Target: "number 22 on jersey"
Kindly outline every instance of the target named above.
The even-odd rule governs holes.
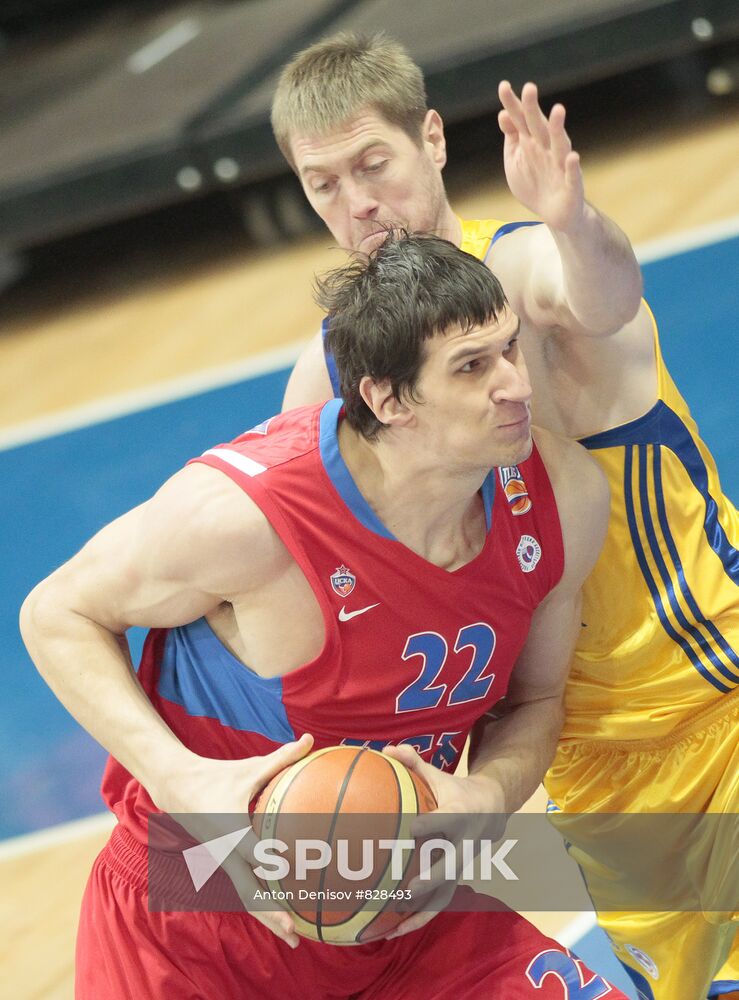
[[[448,684],[441,682],[448,656],[447,641],[439,633],[428,631],[416,633],[408,637],[401,658],[405,661],[417,656],[422,659],[421,669],[415,680],[399,694],[396,703],[396,713],[438,708],[447,694]],[[495,678],[495,673],[486,673],[494,653],[496,642],[496,634],[492,627],[486,623],[479,622],[460,628],[452,651],[457,655],[467,648],[473,650],[469,668],[448,694],[446,705],[452,706],[485,698]]]
[[[546,978],[551,975],[560,980],[564,991],[562,995],[563,1000],[599,1000],[606,997],[612,992],[612,988],[600,976],[594,975],[585,983],[582,965],[571,953],[552,949],[540,953],[530,962],[525,975],[536,989],[542,989]]]

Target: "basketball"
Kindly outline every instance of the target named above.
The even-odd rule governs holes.
[[[427,784],[397,760],[371,749],[342,746],[317,750],[275,776],[258,797],[252,818],[254,831],[259,839],[286,846],[271,874],[256,868],[257,877],[276,902],[292,914],[297,933],[310,939],[336,945],[363,944],[387,935],[409,914],[398,906],[410,896],[407,886],[418,872],[417,851],[404,848],[402,855],[376,845],[412,839],[410,829],[415,816],[436,809],[435,799]]]

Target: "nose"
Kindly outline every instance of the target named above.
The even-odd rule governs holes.
[[[502,402],[528,403],[532,395],[532,390],[526,366],[522,359],[515,361],[510,361],[506,358],[502,358],[497,372],[496,385],[491,394],[494,403]]]
[[[347,194],[350,212],[355,219],[368,219],[375,218],[378,212],[379,206],[379,201],[362,185],[355,182],[351,182],[348,188]]]

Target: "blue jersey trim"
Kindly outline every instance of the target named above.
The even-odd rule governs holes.
[[[699,658],[686,638],[676,632],[666,614],[658,588],[649,568],[638,532],[632,487],[633,448],[627,448],[625,453],[624,476],[624,492],[627,520],[634,550],[643,577],[648,587],[661,624],[666,633],[681,647],[690,661],[703,677],[722,693],[728,693],[730,689],[711,675]]]
[[[319,447],[324,468],[341,498],[351,512],[364,527],[376,534],[391,540],[397,541],[394,535],[384,526],[357,487],[340,453],[337,430],[339,415],[344,402],[340,399],[334,399],[325,404],[320,414],[320,428]],[[492,529],[492,514],[496,485],[494,468],[486,476],[480,491],[484,507],[487,532]]]
[[[340,389],[340,383],[339,376],[334,356],[326,347],[326,337],[328,332],[329,324],[328,318],[324,318],[321,325],[321,333],[322,337],[325,361],[334,396],[337,397],[341,396]]]
[[[164,698],[181,706],[190,716],[211,718],[232,729],[259,734],[277,743],[282,743],[296,739],[282,699],[282,678],[261,678],[230,653],[211,629],[204,617],[185,626],[171,629],[166,638],[157,691]]]
[[[618,959],[636,988],[638,1000],[655,1000],[654,994],[651,987],[645,977],[623,961],[624,960]]]
[[[718,506],[709,491],[707,467],[687,428],[677,415],[665,405],[663,416],[663,436],[662,443],[673,451],[681,461],[689,476],[693,485],[704,498],[706,505],[704,520],[704,531],[711,547],[721,560],[726,573],[733,582],[739,585],[739,551],[732,546],[723,528],[718,521]]]
[[[658,400],[652,408],[642,416],[612,429],[579,439],[579,443],[589,450],[597,450],[602,448],[623,446],[634,444],[660,443],[660,419],[663,409],[669,409],[662,400]]]
[[[641,502],[642,518],[650,550],[665,588],[669,604],[679,625],[695,642],[698,647],[720,673],[731,682],[738,682],[739,676],[735,675],[725,666],[698,627],[688,621],[677,598],[674,582],[662,555],[649,504],[647,465],[648,451],[647,446],[640,446],[638,450],[639,466],[639,490]],[[692,597],[686,583],[683,592],[691,596],[687,604],[693,603],[691,610],[697,617],[702,616]],[[654,447],[654,464],[659,465],[660,451],[658,447]],[[657,482],[655,478],[655,493],[657,490]]]
[[[721,633],[713,621],[707,619],[701,610],[687,582],[684,571],[667,518],[661,474],[661,449],[654,447],[653,468],[658,519],[667,548],[672,561],[681,591],[690,610],[697,622],[705,627],[729,660],[734,666],[739,667],[739,656]],[[732,672],[719,663],[719,669],[730,681],[739,682],[739,673]]]
[[[711,985],[708,996],[709,1000],[714,1000],[729,993],[739,990],[739,980],[716,980]]]
[[[334,399],[325,404],[320,415],[320,453],[324,467],[335,488],[343,501],[355,517],[365,528],[380,536],[397,541],[381,522],[357,487],[340,453],[337,430],[339,415],[344,402],[340,399]]]
[[[483,482],[480,492],[483,502],[485,514],[487,531],[490,532],[492,525],[492,513],[496,484],[495,470],[493,469],[488,474]]]
[[[483,262],[487,262],[487,259],[495,243],[502,237],[520,228],[542,225],[540,221],[521,221],[517,222],[513,222],[502,225],[498,229],[494,234],[490,242],[488,249],[483,258]]]
[[[683,465],[694,487],[705,500],[704,530],[709,545],[721,560],[725,572],[734,583],[739,585],[739,552],[730,542],[718,519],[718,506],[709,491],[707,468],[698,448],[684,423],[676,413],[660,400],[647,414],[628,423],[599,434],[580,439],[580,443],[589,450],[620,446],[653,444],[669,448]]]

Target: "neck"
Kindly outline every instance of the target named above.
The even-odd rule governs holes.
[[[339,449],[356,486],[387,530],[404,545],[428,561],[448,570],[453,570],[473,559],[483,547],[487,531],[484,507],[479,491],[489,470],[476,468],[469,470],[442,468],[436,455],[424,455],[420,448],[408,446],[394,430],[385,431],[378,441],[369,442],[343,421],[339,430]]]
[[[451,242],[458,247],[461,247],[463,236],[462,225],[460,220],[454,212],[446,199],[435,231],[438,236]]]

